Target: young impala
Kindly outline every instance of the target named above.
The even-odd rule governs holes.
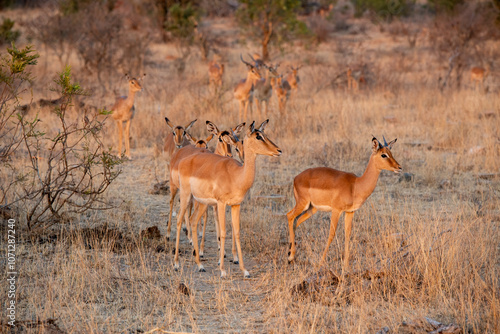
[[[193,240],[197,264],[200,271],[205,271],[200,261],[196,229],[196,225],[207,205],[217,204],[217,209],[219,218],[221,246],[220,255],[220,263],[221,277],[226,277],[224,266],[224,247],[226,235],[225,216],[226,205],[231,205],[232,226],[238,254],[240,268],[245,277],[249,277],[249,272],[245,269],[241,251],[240,236],[240,206],[247,192],[253,184],[255,178],[256,162],[257,155],[281,156],[281,151],[263,132],[268,120],[257,129],[251,123],[243,142],[245,154],[245,161],[243,165],[233,159],[209,153],[194,154],[180,161],[178,168],[179,175],[181,205],[180,214],[177,221],[177,236],[174,263],[174,268],[179,268],[179,228],[182,222],[181,218],[186,211],[191,196],[200,203],[200,208],[192,220]]]
[[[113,105],[110,109],[112,112],[112,117],[116,122],[118,130],[119,143],[118,144],[118,154],[122,155],[123,130],[123,124],[125,121],[125,156],[131,160],[130,147],[130,125],[135,112],[134,101],[136,92],[142,91],[142,86],[140,82],[145,75],[139,80],[135,78],[131,78],[127,75],[126,75],[129,85],[129,91],[128,96],[118,97]]]
[[[471,80],[475,85],[476,92],[478,89],[480,84],[481,90],[484,91],[484,81],[486,77],[487,77],[489,73],[489,69],[485,69],[481,67],[472,67],[470,71],[470,78]]]
[[[191,122],[185,127],[179,125],[175,127],[166,116],[165,120],[171,132],[167,134],[164,143],[164,153],[165,159],[167,163],[166,175],[168,175],[170,166],[170,162],[173,155],[175,151],[189,144],[189,140],[185,137],[185,133],[190,129],[197,120],[196,119]]]
[[[242,116],[242,112],[244,109],[243,120],[246,120],[248,107],[250,106],[250,112],[252,113],[252,104],[253,93],[255,82],[261,78],[260,69],[256,66],[244,61],[240,54],[241,61],[246,65],[248,70],[246,79],[242,79],[237,85],[234,90],[234,95],[235,99],[239,101],[239,119],[241,122]]]
[[[296,203],[294,208],[287,214],[290,242],[289,262],[294,260],[296,251],[294,226],[294,220],[298,217],[295,229],[319,210],[331,212],[330,230],[328,240],[322,258],[322,264],[325,261],[329,247],[335,235],[340,214],[345,211],[345,246],[344,271],[348,269],[349,247],[349,240],[351,232],[353,215],[362,205],[371,194],[376,186],[381,170],[389,170],[398,173],[402,168],[392,155],[390,150],[397,139],[390,142],[382,144],[374,137],[372,141],[372,153],[364,173],[360,178],[353,174],[325,167],[307,169],[295,177],[293,189]]]

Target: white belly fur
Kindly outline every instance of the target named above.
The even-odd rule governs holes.
[[[321,211],[331,212],[332,210],[333,209],[329,206],[323,206],[325,205],[321,206],[316,205],[313,203],[311,203],[312,206],[318,210]]]
[[[194,196],[193,196],[195,200],[203,204],[208,205],[216,205],[217,203],[217,201],[215,199],[211,198],[202,198]]]

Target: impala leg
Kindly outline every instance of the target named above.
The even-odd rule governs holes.
[[[236,243],[234,231],[234,227],[233,229],[232,238],[232,246],[233,262],[234,264],[238,264],[239,263],[239,259],[237,253]]]
[[[262,109],[262,104],[265,102],[262,100],[256,99],[257,110],[258,114],[258,118],[255,119],[261,119]]]
[[[182,224],[187,208],[191,194],[186,194],[181,191],[180,198],[180,210],[179,214],[177,218],[176,245],[175,250],[174,265],[174,269],[178,271],[179,265],[179,260],[178,262],[179,252],[179,245],[180,235]]]
[[[246,121],[247,119],[247,114],[249,102],[249,100],[246,100],[244,104],[244,116],[243,121]]]
[[[245,103],[244,101],[240,100],[239,103],[239,122],[243,121],[242,120],[242,113]]]
[[[343,271],[347,272],[349,267],[348,268],[349,262],[349,250],[350,252],[349,245],[350,237],[352,229],[352,223],[354,212],[346,212],[345,215],[345,250],[344,267]]]
[[[240,205],[235,205],[231,207],[231,216],[233,231],[233,239],[235,239],[239,258],[239,266],[243,273],[245,278],[249,278],[250,276],[249,272],[245,269],[242,254],[240,239]]]
[[[220,252],[220,225],[219,221],[217,205],[215,205],[214,207],[213,205],[214,211],[214,219],[216,230],[216,237],[218,245],[218,249]]]
[[[131,159],[130,148],[130,129],[131,121],[130,119],[126,122],[125,129],[125,154],[128,159]]]
[[[118,146],[118,156],[122,157],[121,156],[122,152],[122,148],[123,132],[122,122],[121,120],[117,120],[118,135],[119,139]]]
[[[195,214],[191,214],[193,207],[193,201],[190,201],[185,215],[185,223],[186,227],[185,227],[184,231],[186,234],[190,243],[191,245],[192,243],[192,234],[191,227],[189,221],[189,217],[191,217]]]
[[[208,211],[208,207],[207,207],[203,215],[204,222],[203,223],[203,230],[201,238],[200,249],[200,257],[203,257],[204,251],[205,236],[207,223]]]
[[[322,257],[321,263],[324,264],[326,259],[327,254],[329,247],[335,236],[336,231],[340,214],[340,212],[338,211],[332,211],[331,218],[329,235],[326,247]]]
[[[171,228],[172,217],[174,200],[177,193],[178,189],[176,186],[171,183],[170,184],[171,197],[170,200],[170,207],[169,218],[167,228],[167,240],[171,239],[170,238]]]
[[[288,260],[289,262],[293,261],[295,256],[296,250],[295,235],[295,231],[299,226],[302,223],[313,215],[317,210],[317,209],[311,206],[310,207],[310,203],[305,202],[301,203],[297,203],[295,207],[287,215],[288,222],[289,228],[289,239],[290,245],[289,256]],[[299,216],[300,216],[297,222],[295,229],[294,228],[294,219]],[[306,207],[309,206],[309,208]]]
[[[201,272],[205,272],[205,270],[202,264],[201,265],[198,243],[197,226],[200,219],[203,214],[206,210],[207,209],[207,205],[199,203],[198,202],[197,208],[195,211],[194,215],[194,219],[191,219],[191,224],[192,224],[191,228],[193,233],[193,241],[194,249],[195,261],[198,266],[198,271]]]
[[[225,277],[226,276],[226,272],[224,269],[224,248],[226,235],[225,216],[225,204],[220,202],[217,203],[217,208],[219,220],[220,234],[220,263],[221,277]]]

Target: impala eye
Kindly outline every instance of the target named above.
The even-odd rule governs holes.
[[[385,154],[382,154],[381,156],[382,158],[386,158],[389,157]]]
[[[263,139],[258,133],[256,136],[257,141],[258,140],[263,140]]]

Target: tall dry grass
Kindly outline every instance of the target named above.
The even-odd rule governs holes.
[[[120,204],[115,210],[78,217],[69,225],[32,240],[24,235],[19,246],[18,319],[56,319],[61,329],[70,332],[137,332],[157,328],[188,332],[250,332],[295,333],[310,332],[373,333],[387,326],[392,333],[405,331],[401,323],[426,316],[444,323],[456,323],[464,332],[489,333],[500,332],[500,195],[499,188],[500,150],[498,130],[500,126],[498,83],[493,74],[488,81],[489,93],[477,93],[468,85],[459,90],[438,91],[437,78],[444,65],[438,62],[425,44],[413,50],[405,50],[405,43],[368,28],[367,35],[337,36],[347,51],[327,43],[308,51],[297,47],[273,56],[275,61],[305,64],[300,72],[301,84],[285,115],[279,115],[275,98],[269,116],[271,121],[266,132],[283,150],[281,158],[259,157],[256,180],[241,208],[243,256],[253,278],[245,281],[236,265],[229,264],[229,279],[219,279],[214,226],[210,213],[204,263],[207,273],[196,273],[190,246],[182,235],[180,272],[172,271],[172,243],[140,237],[139,232],[155,224],[164,236],[168,214],[168,197],[148,194],[152,184],[162,180],[166,163],[154,152],[166,134],[165,116],[182,125],[198,118],[192,132],[196,137],[206,133],[204,122],[209,119],[222,128],[237,125],[237,103],[232,96],[233,85],[246,74],[238,56],[254,50],[240,45],[225,50],[226,71],[221,95],[214,96],[208,87],[208,66],[195,54],[191,56],[185,72],[181,77],[163,55],[176,53],[171,45],[154,45],[148,53],[144,91],[136,96],[136,114],[131,127],[133,161],[123,164],[123,173],[106,196]],[[287,264],[288,230],[285,213],[293,207],[292,180],[301,171],[312,166],[328,166],[361,175],[371,154],[371,135],[398,140],[391,152],[407,174],[407,178],[384,171],[373,194],[355,215],[351,243],[351,274],[342,285],[320,284],[317,292],[293,294],[293,288],[319,271],[318,264],[326,243],[330,214],[318,213],[297,229],[298,253],[295,263]],[[344,51],[366,59],[373,69],[373,79],[356,94],[348,93],[341,82],[332,84],[331,79],[346,68]],[[340,274],[344,245],[343,217],[327,257],[327,270]],[[106,225],[115,235],[109,238],[84,231]],[[42,97],[49,93],[44,80],[35,82],[34,95]],[[111,105],[113,96],[98,96],[88,102],[96,105]],[[107,145],[114,145],[115,125],[109,122]],[[56,65],[37,74],[44,79],[58,69]],[[40,111],[50,132],[50,112]],[[117,80],[117,90],[126,94],[126,82]],[[181,282],[189,288],[189,297],[178,290]],[[406,51],[407,58],[398,56],[397,49]],[[364,40],[365,50],[356,48],[360,40]],[[272,199],[264,196],[272,194],[281,195]]]

